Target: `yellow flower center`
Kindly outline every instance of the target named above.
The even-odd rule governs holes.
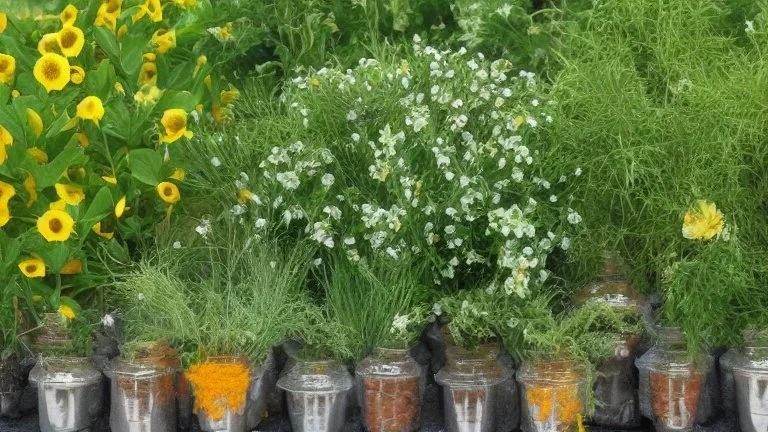
[[[30,264],[25,267],[25,271],[30,274],[34,273],[37,269],[37,266],[33,264]]]
[[[5,72],[9,69],[10,63],[6,58],[0,58],[0,72]]]
[[[163,190],[163,194],[167,197],[171,197],[174,195],[174,191],[173,190],[170,186],[166,186]]]
[[[74,46],[77,41],[78,37],[76,33],[72,31],[68,31],[65,29],[61,37],[60,42],[63,48],[70,48]]]
[[[186,120],[179,116],[175,116],[177,117],[172,118],[168,125],[169,125],[169,130],[175,132],[179,131],[184,128],[186,127]]]
[[[56,62],[52,61],[46,61],[43,66],[43,73],[44,77],[48,80],[53,81],[57,80],[61,75],[61,70],[59,66]]]
[[[53,233],[57,234],[61,232],[63,228],[63,224],[60,220],[56,218],[52,218],[49,222],[48,224],[49,228]]]

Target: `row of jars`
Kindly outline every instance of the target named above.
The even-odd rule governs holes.
[[[460,432],[511,430],[519,423],[525,432],[577,431],[580,416],[586,414],[586,378],[583,370],[568,361],[556,360],[524,363],[517,373],[502,360],[497,345],[488,345],[473,353],[449,345],[446,364],[434,377],[442,387],[446,430]],[[718,378],[713,356],[704,354],[693,358],[687,354],[679,329],[661,328],[655,345],[635,360],[636,337],[616,344],[615,356],[600,364],[594,390],[596,409],[587,422],[614,427],[636,427],[642,415],[654,421],[657,431],[686,431],[711,418],[719,402]],[[351,395],[355,395],[369,431],[410,431],[418,429],[427,369],[416,362],[405,350],[380,349],[358,365],[354,378],[343,364],[333,361],[290,360],[276,385],[284,390],[293,431],[340,431]],[[110,425],[114,432],[160,432],[188,428],[192,419],[192,393],[178,366],[156,358],[136,360],[133,364],[116,358],[105,372],[110,379],[111,404]],[[41,431],[45,432],[75,431],[88,428],[102,408],[102,374],[85,358],[42,357],[30,373],[30,381],[37,386]],[[746,349],[729,351],[719,358],[724,409],[736,417],[743,432],[768,431],[768,347],[748,343]],[[262,367],[250,367],[251,379],[244,409],[215,419],[203,412],[197,413],[202,430],[240,432],[255,429],[265,412],[267,395],[274,388],[274,360],[270,358]],[[246,362],[236,357],[209,358],[209,362]],[[635,378],[634,363],[639,371],[639,384]]]

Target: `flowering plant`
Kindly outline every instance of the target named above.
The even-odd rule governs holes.
[[[128,244],[145,241],[165,215],[167,221],[181,198],[179,186],[184,179],[182,160],[174,143],[192,136],[187,123],[188,113],[212,112],[217,121],[225,117],[223,106],[236,97],[236,92],[217,92],[220,84],[213,69],[192,43],[195,34],[205,32],[193,25],[195,0],[176,1],[161,7],[159,0],[133,1],[111,0],[90,3],[82,10],[72,4],[54,12],[41,6],[14,9],[17,15],[0,16],[0,180],[0,241],[3,245],[4,261],[18,264],[9,283],[21,285],[28,307],[55,311],[72,320],[82,307],[76,300],[103,283],[110,271],[100,255],[127,260]]]
[[[353,263],[370,254],[387,256],[394,261],[407,253],[424,257],[430,264],[434,282],[450,286],[462,286],[465,278],[488,280],[487,291],[526,297],[549,276],[545,268],[547,256],[557,248],[569,248],[568,229],[582,220],[571,204],[568,189],[579,170],[569,175],[546,163],[547,152],[546,125],[555,120],[547,113],[554,102],[548,99],[548,89],[531,72],[514,72],[508,60],[491,60],[462,51],[442,51],[423,45],[416,36],[409,58],[385,63],[363,58],[354,70],[327,69],[307,70],[290,82],[282,98],[289,111],[283,143],[275,143],[259,165],[260,170],[235,180],[241,188],[238,216],[248,214],[257,224],[268,229],[302,231],[328,251],[341,247]]]

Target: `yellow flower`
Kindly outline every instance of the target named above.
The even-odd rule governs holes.
[[[235,101],[240,96],[240,92],[236,89],[234,89],[230,90],[222,91],[220,95],[221,104],[228,105]]]
[[[34,75],[37,81],[41,83],[45,88],[47,92],[55,90],[62,90],[70,80],[70,66],[66,58],[60,55],[52,53],[48,53],[43,55],[36,63],[33,70]]]
[[[145,85],[140,88],[138,92],[134,95],[134,99],[138,104],[143,105],[155,104],[162,95],[161,91],[155,86]]]
[[[67,204],[65,200],[61,199],[57,201],[51,202],[49,205],[49,210],[59,210],[64,211],[66,210],[66,206]]]
[[[15,188],[11,184],[0,181],[0,207],[7,207],[9,201],[16,193]]]
[[[151,53],[147,53],[143,54],[143,60],[146,62],[156,62],[156,61],[157,56],[155,55],[157,54],[149,52]]]
[[[126,196],[122,196],[118,201],[115,207],[114,212],[114,213],[117,218],[121,218],[124,213],[126,209]]]
[[[81,260],[77,259],[73,259],[68,262],[61,268],[60,273],[62,275],[73,275],[81,273],[82,269],[82,264]]]
[[[526,119],[522,116],[517,116],[514,120],[514,124],[515,128],[518,128],[524,124],[525,120]]]
[[[315,88],[319,87],[320,83],[319,79],[315,78],[312,78],[310,81],[310,85]]]
[[[83,68],[79,66],[70,66],[70,79],[72,83],[78,85],[82,83],[85,78],[85,72]]]
[[[199,114],[202,114],[204,109],[204,105],[202,104],[196,104],[195,109]]]
[[[21,94],[17,89],[14,89],[11,93],[11,94],[14,99],[22,95]]]
[[[168,204],[174,204],[180,200],[180,193],[178,188],[175,184],[168,182],[160,182],[156,188],[158,193],[161,199]]]
[[[120,41],[128,31],[128,28],[126,24],[122,24],[124,25],[121,25],[117,32],[117,37],[118,41]]]
[[[78,104],[76,113],[78,118],[85,120],[91,120],[98,125],[100,120],[104,117],[105,111],[101,100],[95,96],[88,96]]]
[[[28,278],[37,278],[44,277],[46,273],[45,264],[41,259],[37,258],[29,258],[19,263],[18,267],[24,275]]]
[[[115,82],[114,87],[115,92],[120,95],[123,96],[125,95],[125,91],[123,85],[119,82]]]
[[[13,56],[4,54],[0,54],[0,82],[10,85],[12,85],[14,81],[15,75],[16,65],[16,61]]]
[[[224,27],[217,27],[213,29],[213,33],[218,40],[224,42],[231,40],[233,37],[233,22],[227,22]]]
[[[72,180],[82,180],[85,178],[86,174],[86,169],[83,167],[69,167],[66,174],[67,179]]]
[[[103,3],[100,7],[98,11],[97,16],[94,22],[94,26],[107,27],[110,31],[115,32],[116,28],[117,20],[120,14],[120,10],[119,5],[114,13],[109,12],[111,8],[110,3]]]
[[[109,176],[101,176],[102,179],[106,182],[114,185],[117,184],[117,180],[115,177]]]
[[[74,26],[78,13],[77,9],[73,4],[68,4],[60,15],[60,19],[64,27],[70,26]]]
[[[38,43],[38,50],[40,53],[42,55],[50,53],[59,53],[59,44],[58,40],[57,33],[47,33],[49,34],[44,34]]]
[[[155,63],[150,62],[146,62],[142,64],[138,82],[140,86],[147,85],[155,86],[157,83],[157,67]]]
[[[159,0],[145,0],[144,4],[139,6],[139,10],[133,17],[133,23],[137,22],[145,16],[147,16],[154,22],[159,22],[163,20],[162,7]]]
[[[0,165],[4,164],[7,159],[7,154],[6,147],[12,145],[14,140],[11,134],[4,127],[0,126]]]
[[[38,302],[42,301],[42,296],[38,295],[33,295],[32,297],[32,301],[37,303]]]
[[[682,232],[683,237],[687,239],[695,239],[708,240],[720,235],[724,228],[724,219],[723,215],[717,208],[715,204],[702,200],[698,200],[695,207],[688,210],[684,217]]]
[[[90,143],[88,138],[84,133],[80,132],[81,133],[77,133],[77,138],[80,145],[84,148],[88,148],[88,147]]]
[[[71,307],[65,305],[61,305],[58,309],[58,313],[64,317],[68,319],[73,319],[77,316],[76,315],[74,311]]]
[[[79,205],[85,198],[85,194],[83,190],[80,186],[72,184],[67,184],[57,183],[55,185],[55,189],[59,198],[67,204],[75,206]]]
[[[193,77],[196,77],[203,65],[207,64],[207,57],[204,55],[202,55],[198,57],[197,61],[196,66],[193,72]]]
[[[69,26],[70,27],[65,27],[57,33],[57,40],[62,53],[67,57],[77,57],[81,52],[85,42],[84,34],[82,30],[77,27]]]
[[[409,65],[407,61],[403,60],[399,69],[399,74],[408,74],[409,70]]]
[[[60,210],[48,210],[38,219],[36,224],[38,230],[47,242],[59,242],[68,240],[74,231],[74,220],[66,211]]]
[[[254,195],[250,190],[243,188],[238,191],[238,201],[241,205],[249,200],[251,200],[254,196]]]
[[[92,227],[92,231],[98,235],[108,240],[112,239],[114,236],[114,232],[102,232],[101,229],[101,222],[99,222]]]
[[[29,123],[36,137],[39,138],[42,133],[43,129],[43,122],[39,114],[31,108],[27,108],[26,111],[28,123]],[[47,154],[46,157],[47,160]]]
[[[31,173],[28,173],[26,178],[23,183],[23,185],[29,196],[29,198],[25,205],[29,208],[37,201],[36,181],[34,177]]]
[[[6,30],[7,26],[7,14],[3,12],[0,12],[0,33],[2,33]]]
[[[161,124],[165,127],[165,134],[161,138],[161,142],[172,143],[178,140],[183,136],[189,138],[193,136],[192,132],[187,130],[187,113],[182,109],[169,109],[164,111],[164,114],[161,120]]]
[[[177,168],[169,178],[174,179],[181,182],[184,181],[186,175],[185,170],[181,168]]]
[[[157,47],[157,52],[164,55],[167,51],[176,46],[176,35],[175,30],[169,30],[161,29],[156,31],[153,35],[151,39],[152,43]]]
[[[223,110],[221,105],[217,103],[213,103],[211,113],[212,111],[212,116],[216,122],[220,124],[224,124],[226,120],[226,116],[224,110]]]
[[[188,7],[193,6],[195,5],[197,0],[170,0],[178,6],[183,9],[185,9]]]
[[[49,159],[47,153],[38,147],[31,147],[26,150],[27,155],[31,157],[36,163],[41,165],[48,163]]]

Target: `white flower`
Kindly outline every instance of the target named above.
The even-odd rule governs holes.
[[[110,314],[106,314],[102,317],[101,322],[101,324],[105,327],[112,327],[114,324],[114,319]],[[143,298],[138,299],[143,301]]]
[[[445,227],[444,230],[445,233],[450,235],[455,233],[456,229],[454,225],[449,225]]]
[[[344,244],[349,245],[353,245],[357,242],[356,241],[354,237],[348,237],[344,238]]]
[[[313,261],[313,265],[316,266],[316,267],[321,265],[323,261],[322,258],[317,258]]]
[[[335,244],[333,237],[329,232],[329,226],[322,222],[316,222],[313,226],[315,231],[312,238],[319,243],[320,243],[329,248],[334,248]]]
[[[243,214],[247,212],[247,207],[244,205],[237,204],[232,207],[231,212],[233,216],[238,216]]]
[[[353,133],[351,136],[352,140],[355,142],[359,142],[360,138],[360,135],[357,133]]]
[[[265,227],[267,223],[267,220],[263,218],[260,218],[255,221],[255,227],[259,229]]]
[[[445,209],[445,214],[451,217],[455,216],[456,215],[458,211],[454,208],[453,207],[449,207]]]
[[[387,247],[386,252],[388,255],[395,259],[399,258],[398,257],[398,251],[394,249],[391,247]]]
[[[351,110],[347,113],[346,118],[349,121],[353,121],[357,119],[358,117],[357,113],[353,110]]]
[[[409,84],[409,80],[407,76],[403,76],[401,80],[401,84],[403,88],[409,88],[410,82]]]
[[[435,315],[437,316],[441,316],[442,313],[441,306],[439,303],[435,303],[432,310]]]
[[[451,104],[452,107],[457,109],[463,106],[463,101],[460,99],[455,99]]]
[[[138,293],[137,296],[137,300],[140,301],[144,301],[145,299],[145,295],[142,293]]]
[[[204,238],[205,238],[212,228],[211,225],[211,221],[208,219],[203,218],[200,223],[195,229],[196,232]]]
[[[561,241],[561,246],[560,244],[561,249],[566,250],[570,247],[570,239],[567,237],[563,237],[563,238]]]
[[[575,170],[574,175],[578,177],[579,176],[582,174],[582,170],[580,167]]]
[[[213,167],[218,168],[220,165],[221,167],[221,162],[219,158],[217,157],[212,157],[210,161]]]
[[[581,216],[574,210],[569,208],[568,210],[568,214],[567,218],[568,222],[574,225],[579,224],[582,220]]]
[[[175,249],[180,249],[182,246],[180,241],[175,241],[172,246]]]
[[[748,34],[753,34],[755,31],[754,26],[754,22],[750,20],[748,20],[744,22],[746,26],[745,31]]]
[[[393,333],[399,332],[400,333],[404,333],[407,331],[407,327],[410,322],[408,315],[402,315],[396,314],[394,318],[390,332]]]
[[[446,180],[451,181],[455,176],[454,172],[446,171],[444,175],[446,179]]]
[[[275,261],[270,261],[270,263],[269,264],[272,269],[275,269],[277,264],[277,262]]]
[[[329,187],[333,185],[335,181],[335,177],[331,174],[329,173],[325,173],[321,178],[321,182],[324,186]]]
[[[340,220],[342,213],[340,209],[335,206],[328,206],[324,207],[323,212],[327,214],[334,219],[339,220]]]
[[[300,181],[297,175],[294,171],[288,171],[286,172],[281,172],[276,174],[276,178],[278,182],[280,182],[283,187],[288,190],[294,190],[299,187]]]
[[[531,105],[535,107],[539,106],[540,103],[538,99],[534,99],[531,101]]]

